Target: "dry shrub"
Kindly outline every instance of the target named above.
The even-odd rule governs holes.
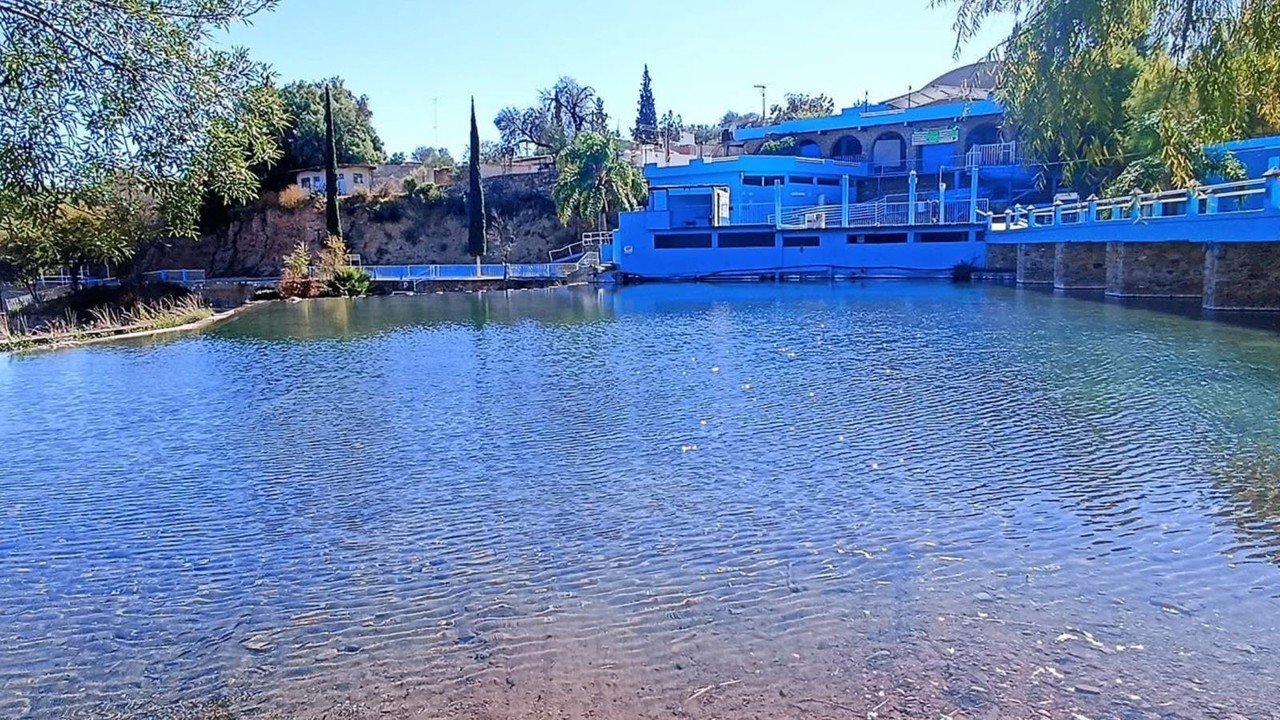
[[[311,198],[311,193],[298,185],[289,185],[278,194],[278,202],[279,206],[285,209],[292,210],[299,208]]]

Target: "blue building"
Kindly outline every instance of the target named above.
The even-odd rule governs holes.
[[[645,168],[651,194],[645,210],[621,214],[612,245],[606,252],[624,275],[636,278],[695,279],[813,275],[855,277],[942,276],[960,261],[982,264],[986,249],[981,237],[988,224],[989,201],[966,190],[924,191],[918,173],[905,176],[906,192],[861,202],[853,197],[855,182],[865,177],[865,163],[801,157],[748,155],[694,161],[686,166]]]
[[[991,212],[998,213],[1036,191],[1032,171],[1025,167],[1015,139],[1004,134],[1002,107],[990,98],[994,80],[990,65],[979,64],[948,73],[920,90],[875,105],[868,103],[828,117],[798,119],[766,127],[738,128],[733,135],[734,156],[694,161],[687,166],[645,167],[651,193],[645,210],[621,214],[612,252],[621,273],[640,278],[700,278],[810,275],[872,277],[943,276],[961,261],[982,265],[986,250],[982,238]]]

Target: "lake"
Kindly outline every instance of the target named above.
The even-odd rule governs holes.
[[[0,359],[0,716],[8,718],[221,718],[239,717],[668,718],[1185,718],[1276,717],[1280,670],[1280,334],[1157,310],[987,285],[884,282],[860,284],[672,285],[273,303],[198,335]]]

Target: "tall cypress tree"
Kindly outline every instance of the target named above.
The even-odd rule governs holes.
[[[655,103],[651,87],[651,79],[646,63],[643,74],[638,106],[638,113],[635,126],[632,133],[633,141],[644,144],[656,144],[658,140],[658,120]]]
[[[480,142],[473,99],[472,97],[471,114],[469,171],[469,189],[467,201],[468,209],[468,253],[475,257],[478,266],[481,258],[486,252],[486,215],[480,169]]]
[[[328,234],[342,239],[343,235],[338,203],[338,183],[335,129],[332,108],[332,99],[330,89],[326,84],[324,100],[325,98],[326,156],[325,185],[326,189],[326,221]]]

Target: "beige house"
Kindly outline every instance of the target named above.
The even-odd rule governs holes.
[[[338,177],[338,194],[343,195],[351,194],[359,190],[372,190],[375,165],[339,165],[337,169]],[[294,183],[306,190],[314,192],[325,192],[325,168],[307,168],[296,172]]]

